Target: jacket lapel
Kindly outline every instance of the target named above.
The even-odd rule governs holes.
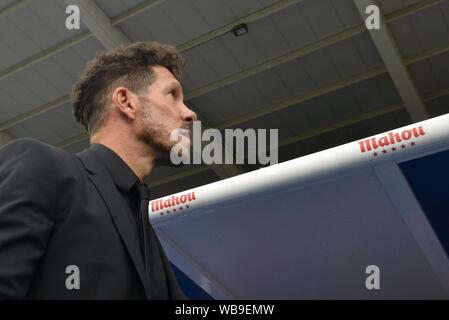
[[[147,298],[151,298],[151,291],[149,285],[149,279],[144,267],[142,257],[140,253],[138,240],[135,234],[135,228],[132,227],[131,220],[127,215],[131,215],[120,200],[121,196],[117,189],[114,187],[114,183],[104,166],[92,150],[87,149],[75,155],[80,159],[84,166],[90,174],[88,174],[88,179],[92,182],[103,199],[106,205],[123,242],[128,251],[135,266],[145,291]]]

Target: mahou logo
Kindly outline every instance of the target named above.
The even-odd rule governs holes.
[[[378,149],[379,148],[383,148],[382,153],[387,153],[388,152],[385,147],[398,143],[401,143],[400,147],[403,149],[406,147],[406,142],[415,138],[418,138],[426,134],[422,126],[418,126],[408,130],[404,130],[401,132],[390,132],[380,138],[372,137],[359,142],[360,149],[361,153],[363,153]],[[411,140],[410,145],[413,146],[417,143]],[[398,148],[394,147],[390,149],[395,152]],[[374,153],[375,157],[378,153]]]
[[[190,192],[188,193],[176,196],[174,195],[170,197],[172,198],[168,198],[157,200],[151,202],[151,211],[153,212],[158,211],[164,209],[169,209],[173,207],[173,211],[176,211],[176,206],[177,208],[182,210],[183,207],[189,208],[189,204],[193,201],[197,199],[196,198],[195,192]]]

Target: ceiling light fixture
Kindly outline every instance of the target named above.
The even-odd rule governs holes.
[[[248,28],[246,23],[241,23],[243,24],[236,25],[232,30],[233,34],[237,37],[241,36],[248,33]]]

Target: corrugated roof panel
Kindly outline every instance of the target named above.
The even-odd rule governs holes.
[[[211,28],[217,28],[232,22],[239,18],[230,8],[225,1],[219,0],[206,0],[208,1],[200,0],[194,0],[190,2],[195,7],[198,12]]]
[[[433,91],[436,91],[449,88],[449,52],[433,57],[428,60],[431,69],[434,75],[434,79],[436,80],[436,85],[433,89]]]
[[[141,3],[145,1],[141,0],[95,0],[95,1],[100,8],[104,11],[107,16],[111,18],[127,10],[128,9],[132,8]]]
[[[317,86],[306,71],[303,65],[298,58],[287,63],[280,65],[276,67],[279,76],[282,80],[292,96],[303,94],[317,88]]]
[[[426,95],[431,94],[437,91],[449,88],[449,61],[448,63],[449,56],[449,52],[435,56],[427,60],[425,60],[409,66],[410,73],[420,93],[425,96]]]
[[[317,38],[323,38],[344,30],[344,26],[333,8],[330,0],[315,0],[313,1],[304,1],[299,3],[300,10],[312,28],[313,31]]]
[[[6,7],[16,1],[14,0],[0,0],[0,10],[6,8]]]
[[[220,39],[211,41],[207,42],[200,46],[188,51],[186,57],[188,58],[186,68],[186,73],[194,73],[193,66],[189,65],[189,56],[195,55],[199,55],[204,61],[206,66],[210,68],[214,71],[214,74],[217,78],[213,80],[221,79],[229,75],[234,74],[242,70],[235,58],[227,52],[226,48],[222,44]]]
[[[353,27],[362,23],[364,23],[359,13],[354,4],[353,0],[331,0],[332,6],[338,16],[339,20],[343,23],[346,28]]]
[[[431,117],[436,117],[445,114],[449,113],[449,96],[445,96],[438,99],[433,100],[427,103],[426,102],[427,110],[428,110]]]
[[[317,97],[317,98],[304,102],[301,105],[303,112],[309,120],[313,128],[317,128],[330,125],[334,122],[334,118],[331,110],[329,106],[322,97]]]
[[[6,121],[12,117],[18,113],[16,112],[20,112],[20,103],[6,91],[5,91],[2,86],[0,81],[0,122],[2,123]]]
[[[355,36],[351,38],[351,40],[356,48],[362,59],[365,66],[369,69],[384,65],[383,61],[382,61],[378,52],[371,39],[371,38],[367,32],[360,34]]]
[[[434,6],[415,13],[409,17],[413,26],[413,30],[418,38],[424,49],[428,50],[441,45],[448,43],[449,33],[448,22],[443,15],[443,11],[449,11],[449,6]]]
[[[189,50],[183,54],[186,60],[186,65],[183,73],[187,75],[200,87],[215,81],[221,78],[216,74],[216,73],[213,67],[210,65],[211,61],[207,61],[203,58],[201,54],[197,54],[196,50]]]
[[[50,112],[44,113],[37,116],[9,129],[16,137],[23,137],[27,136],[28,132],[32,134],[32,136],[44,142],[52,144],[56,144],[66,139],[83,132],[81,126],[77,124],[73,116],[69,105],[66,104]]]
[[[189,40],[188,36],[174,24],[163,8],[165,1],[159,5],[154,7],[150,10],[146,10],[138,15],[134,16],[133,19],[124,22],[118,25],[128,38],[132,40],[154,40],[165,43],[169,43],[175,45],[179,45]],[[149,35],[147,38],[142,32],[134,31],[134,28],[143,28],[149,31]],[[134,22],[139,20],[139,26]],[[188,17],[184,18],[188,20]]]
[[[266,60],[262,51],[254,45],[254,41],[250,39],[253,35],[249,33],[245,35],[239,37],[235,37],[232,33],[227,33],[221,37],[223,46],[225,47],[228,53],[234,57],[234,58],[242,68],[247,68],[263,62]]]
[[[199,112],[200,115],[206,120],[209,125],[214,126],[218,125],[226,119],[233,118],[235,115],[236,110],[239,110],[243,108],[237,99],[226,89],[222,88],[214,91],[204,96],[193,99],[189,102],[194,106],[194,110]]]
[[[242,17],[252,13],[264,7],[263,3],[262,3],[258,0],[247,0],[243,1],[239,0],[226,0],[225,3],[236,16]]]
[[[17,115],[29,110],[37,104],[41,104],[45,102],[44,100],[37,95],[18,78],[16,77],[11,77],[6,81],[2,81],[1,88],[2,86],[2,91],[6,93],[9,97],[17,102],[18,108],[13,110],[10,109],[12,115]]]
[[[354,97],[358,102],[363,113],[371,111],[394,104],[402,102],[401,101],[398,94],[388,74],[384,74],[372,79],[361,82],[353,85],[348,88]]]
[[[334,65],[326,54],[322,51],[318,51],[301,58],[301,62],[312,80],[314,81],[314,83],[320,87],[328,84],[333,83],[341,79]]]
[[[352,95],[352,91],[347,88],[332,92],[323,96],[324,101],[327,103],[334,117],[334,122],[340,122],[359,115],[363,113],[360,105],[357,99]]]
[[[353,42],[351,38],[331,46],[325,49],[325,51],[337,70],[340,77],[347,78],[355,75],[367,70],[367,68],[361,56]]]
[[[252,129],[258,130],[259,129],[266,129],[266,141],[269,141],[269,136],[270,132],[269,129],[278,129],[278,139],[280,143],[282,140],[292,136],[296,132],[282,121],[282,119],[276,114],[270,114],[263,117],[258,118],[247,122],[240,125],[230,127],[225,129],[234,129],[239,128],[243,130]]]
[[[160,6],[160,7],[166,14],[170,19],[172,24],[177,26],[178,30],[184,34],[188,39],[192,39],[196,37],[200,36],[210,31],[211,29],[207,22],[198,11],[194,5],[192,5],[190,1],[167,1]]]
[[[402,0],[378,0],[377,2],[383,15],[386,15],[392,12],[403,8],[403,4]]]
[[[9,60],[7,64],[3,61],[4,68],[13,66],[23,60],[78,34],[86,29],[81,25],[79,30],[67,30],[65,24],[66,17],[65,8],[61,1],[51,0],[43,0],[41,1],[31,1],[26,5],[15,10],[0,19],[0,27],[2,31],[0,38],[9,49],[15,54],[15,59]],[[0,55],[3,59],[3,54],[1,49]]]
[[[291,49],[302,47],[317,40],[316,36],[313,31],[311,27],[300,8],[299,3],[285,10],[280,11],[270,17],[276,24],[277,28],[289,45]]]

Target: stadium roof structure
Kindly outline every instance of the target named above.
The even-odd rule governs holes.
[[[87,134],[75,121],[71,111],[68,94],[87,62],[99,52],[132,41],[158,41],[177,45],[187,59],[183,82],[186,101],[198,115],[204,125],[222,130],[226,128],[279,128],[279,162],[286,161],[430,118],[449,113],[449,2],[442,0],[378,0],[383,22],[380,30],[366,30],[362,9],[375,0],[145,0],[74,0],[65,2],[53,0],[0,0],[0,146],[19,137],[32,137],[72,152],[78,152],[88,146]],[[188,165],[181,168],[162,167],[155,169],[148,179],[152,199],[258,169],[258,165]],[[65,25],[67,3],[79,5],[82,9],[80,30],[68,30]],[[249,31],[237,38],[232,31],[244,23]]]

